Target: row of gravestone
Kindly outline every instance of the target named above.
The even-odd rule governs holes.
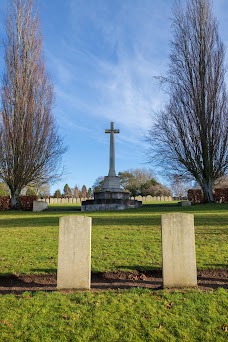
[[[57,198],[49,197],[42,200],[46,202],[49,204],[53,204],[62,203],[62,204],[69,203],[78,203],[87,199],[93,199],[91,198],[82,198],[68,197],[70,198],[61,197]],[[167,201],[165,202],[172,201],[173,201],[173,198],[170,196],[154,196],[148,195],[146,196],[141,196],[131,197],[131,199],[135,199],[139,201],[143,201],[148,202],[153,201],[151,202]]]
[[[135,199],[139,201],[152,202],[157,202],[161,201],[161,202],[165,201],[166,202],[173,201],[173,197],[169,196],[150,196],[152,195],[143,196],[139,195],[141,196],[137,196],[134,198],[135,197],[131,197],[131,199]]]
[[[197,276],[195,246],[194,221],[194,214],[174,213],[172,214],[166,214],[162,215],[161,223],[162,243],[162,260],[163,288],[197,287]],[[92,219],[89,217],[68,216],[60,218],[59,237],[58,265],[57,278],[57,289],[90,289],[91,277],[91,239]]]

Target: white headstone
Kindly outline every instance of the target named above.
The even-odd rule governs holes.
[[[44,210],[47,209],[48,205],[46,201],[33,201],[33,212],[39,212]]]
[[[197,287],[197,275],[196,262],[195,245],[194,222],[194,214],[176,213],[172,214],[162,214],[162,260],[163,282],[163,287],[171,288],[175,287],[179,288],[182,287]]]
[[[68,216],[64,217],[60,217],[59,228],[59,241],[58,260],[57,283],[57,289],[90,289],[91,275],[91,232],[92,220],[90,217],[74,216]]]
[[[182,201],[178,202],[179,205],[183,207],[190,206],[191,206],[191,201],[185,200],[186,201]]]

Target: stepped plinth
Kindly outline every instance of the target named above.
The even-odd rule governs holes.
[[[120,177],[116,176],[115,169],[115,157],[114,134],[119,132],[119,130],[114,129],[114,124],[115,123],[111,122],[111,126],[109,130],[105,130],[105,133],[110,133],[110,149],[109,170],[109,175],[104,177],[104,182],[101,190],[94,192],[94,199],[90,200],[82,201],[81,210],[84,211],[114,210],[123,210],[123,209],[140,207],[143,203],[141,201],[131,200],[129,191],[122,189],[120,183]]]

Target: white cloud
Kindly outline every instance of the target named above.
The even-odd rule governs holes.
[[[153,77],[164,74],[168,66],[168,61],[170,30],[171,2],[166,0],[154,1],[149,0],[115,1],[114,6],[112,1],[96,0],[96,2],[88,0],[71,0],[70,5],[70,24],[72,31],[69,39],[59,40],[60,49],[57,55],[49,57],[55,73],[57,82],[56,93],[59,105],[68,109],[64,115],[68,116],[68,125],[74,128],[74,122],[78,114],[85,116],[92,119],[114,121],[121,127],[124,134],[122,138],[137,143],[146,132],[151,122],[151,114],[161,109],[167,98]],[[224,0],[219,0],[214,3],[216,15],[225,19],[228,15],[221,14],[227,6]],[[223,37],[228,38],[226,33],[223,29]],[[81,129],[88,121],[81,124]]]
[[[157,23],[169,15],[170,5],[165,1],[156,2],[135,0],[132,7],[132,1],[117,1],[113,8],[111,1],[86,1],[78,0],[70,2],[70,21],[72,32],[70,39],[60,42],[60,51],[58,56],[49,56],[55,72],[57,82],[56,91],[58,101],[63,106],[71,108],[71,113],[81,113],[93,118],[106,119],[110,121],[114,120],[131,131],[131,141],[136,141],[147,130],[150,123],[150,114],[161,107],[165,99],[164,95],[152,77],[164,73],[167,61],[168,48],[163,48],[168,44],[169,22],[159,28]],[[75,116],[71,114],[68,121],[74,122]],[[163,50],[163,56],[159,53]]]
[[[159,89],[155,87],[155,81],[153,77],[159,74],[159,70],[154,68],[152,64],[147,61],[141,56],[134,56],[133,60],[124,58],[119,60],[118,65],[113,65],[107,63],[103,65],[103,71],[106,75],[106,82],[101,84],[98,80],[98,87],[102,97],[101,107],[103,107],[103,112],[107,113],[107,117],[110,118],[116,117],[117,121],[132,129],[138,128],[140,130],[148,129],[149,117],[151,113],[159,108],[163,99],[163,94]]]

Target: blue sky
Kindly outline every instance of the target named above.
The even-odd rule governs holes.
[[[154,169],[153,165],[146,165],[145,144],[144,137],[151,123],[151,115],[162,107],[167,99],[152,76],[165,75],[168,66],[169,42],[172,36],[170,30],[173,0],[37,0],[39,9],[44,42],[43,47],[47,70],[51,76],[55,87],[55,104],[53,112],[58,124],[60,133],[63,137],[65,144],[69,146],[68,152],[63,156],[63,164],[66,170],[66,174],[60,182],[52,185],[51,192],[58,188],[62,189],[67,182],[73,188],[76,184],[80,187],[84,184],[88,187],[92,186],[97,177],[108,175],[109,136],[103,131],[110,126],[110,121],[115,121],[115,127],[120,129],[120,134],[116,135],[116,172],[122,171],[133,168],[146,167]],[[218,17],[220,34],[226,46],[228,46],[228,0],[214,0],[214,14]],[[0,15],[2,23],[9,0],[5,0],[0,0]],[[0,65],[2,66],[3,51],[0,50]],[[158,179],[163,180],[162,175],[158,175]]]

